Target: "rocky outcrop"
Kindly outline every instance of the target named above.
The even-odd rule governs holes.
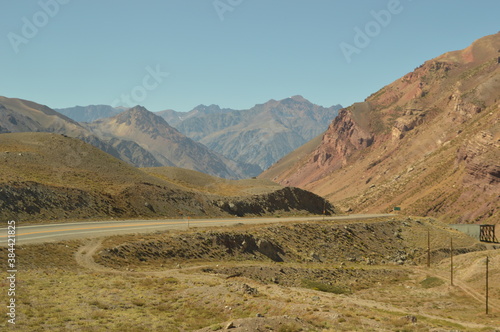
[[[368,130],[360,126],[354,119],[352,112],[348,109],[343,109],[329,127],[325,133],[322,140],[321,145],[314,154],[313,158],[313,162],[317,162],[321,166],[329,165],[329,170],[333,170],[341,166],[346,164],[349,157],[354,151],[362,149],[371,146],[374,141],[374,135]]]
[[[352,154],[362,149],[369,147],[374,143],[375,137],[367,126],[361,124],[356,120],[351,108],[340,110],[338,115],[325,132],[319,145],[303,160],[298,163],[295,168],[289,170],[283,176],[284,179],[271,179],[284,185],[302,187],[321,178],[326,174],[339,169],[346,165]],[[263,173],[264,178],[267,173]]]
[[[496,192],[500,192],[500,163],[490,162],[493,160],[500,161],[500,137],[495,138],[491,132],[487,131],[482,131],[466,142],[460,148],[457,153],[457,161],[461,164],[465,165],[466,174],[463,179],[464,186],[469,186],[473,185],[479,187],[483,190],[491,193]]]
[[[99,260],[106,265],[121,267],[128,265],[151,261],[157,263],[161,261],[167,264],[178,260],[253,261],[266,261],[296,263],[313,262],[327,262],[334,265],[343,263],[356,262],[366,265],[382,264],[393,265],[412,265],[425,263],[426,257],[426,242],[415,235],[430,228],[434,237],[449,238],[450,232],[446,227],[424,223],[420,220],[407,218],[396,220],[383,220],[373,223],[365,223],[355,222],[339,224],[310,222],[306,223],[290,223],[239,229],[202,232],[195,231],[190,233],[152,236],[146,239],[135,240],[106,248],[99,254]],[[455,251],[462,252],[484,250],[484,246],[478,245],[475,240],[465,235],[459,236],[454,236]],[[285,274],[290,274],[287,279],[297,277],[294,267],[287,269],[283,266],[278,266],[279,273],[267,277],[277,283],[285,279]],[[431,259],[436,262],[446,257],[446,250],[435,248],[432,252]],[[238,269],[227,275],[239,276]],[[256,271],[262,270],[262,266],[255,266]],[[441,248],[448,244],[445,240]]]
[[[228,199],[221,197],[205,197],[198,194],[176,190],[149,183],[132,186],[116,194],[104,193],[73,188],[46,185],[34,182],[13,182],[0,184],[0,218],[6,220],[15,219],[21,221],[69,219],[122,218],[147,217],[151,218],[160,217],[177,218],[187,216],[249,216],[282,215],[302,213],[322,214],[324,207],[328,215],[334,213],[333,206],[318,196],[300,189],[292,188],[287,188],[268,194]],[[266,247],[266,243],[262,243],[261,247]]]
[[[448,115],[451,119],[453,121],[460,124],[465,122],[473,118],[476,114],[481,112],[484,105],[480,106],[466,100],[462,97],[464,93],[463,93],[459,87],[462,85],[460,81],[457,85],[457,88],[454,92],[449,98],[449,104],[450,110],[448,113]],[[478,102],[479,98],[475,100]]]
[[[396,119],[392,129],[392,136],[393,140],[399,140],[403,138],[406,134],[406,132],[413,130],[417,126],[421,125],[425,119],[426,113],[424,110],[416,109],[407,109],[402,116]]]
[[[332,204],[326,201],[321,197],[310,192],[297,188],[286,187],[280,190],[267,194],[253,196],[245,198],[241,198],[221,199],[213,202],[214,204],[229,214],[240,216],[253,215],[261,215],[277,213],[302,213],[325,214],[330,215],[336,213]],[[303,209],[307,206],[307,210]]]

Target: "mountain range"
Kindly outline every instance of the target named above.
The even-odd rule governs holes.
[[[323,132],[327,129],[328,125],[335,117],[342,105],[337,105],[327,108],[316,105],[300,96],[294,96],[279,101],[271,100],[263,104],[258,104],[251,109],[243,110],[237,110],[226,108],[221,108],[217,105],[200,105],[188,112],[179,112],[172,110],[166,110],[154,113],[166,121],[168,125],[173,127],[186,136],[206,146],[211,150],[223,156],[234,164],[239,164],[243,170],[242,177],[254,177],[269,167],[279,159]],[[92,105],[85,107],[76,107],[56,110],[79,122],[98,122],[104,118],[116,116],[122,110],[104,105]],[[187,163],[185,167],[196,170]],[[89,129],[98,127],[90,124]],[[164,161],[165,166],[172,164]],[[235,169],[230,164],[229,168]]]
[[[0,105],[3,111],[0,116],[0,132],[54,132],[81,139],[120,159],[138,167],[176,166],[186,168],[229,179],[237,179],[255,177],[281,157],[304,143],[312,136],[325,129],[326,124],[336,115],[338,106],[327,109],[313,104],[298,95],[281,101],[273,100],[245,111],[222,109],[216,105],[206,106],[201,105],[190,112],[180,113],[173,111],[151,112],[140,106],[125,110],[104,105],[95,105],[54,110],[30,101],[4,97],[0,98]],[[189,135],[185,135],[170,125],[165,119],[174,123]],[[86,121],[78,122],[74,119]]]
[[[190,139],[171,126],[161,117],[140,106],[136,106],[113,117],[97,120],[91,123],[82,124],[88,129],[100,137],[112,139],[119,139],[135,142],[151,153],[162,166],[173,166],[185,168],[225,178],[237,179],[245,177],[248,171],[252,176],[257,175],[261,169],[252,170],[252,165],[239,164],[212,151],[205,146]]]
[[[280,183],[310,190],[339,204],[347,211],[362,212],[391,211],[396,207],[406,214],[437,216],[450,223],[499,223],[500,208],[500,32],[477,40],[464,50],[449,52],[426,62],[411,72],[381,89],[364,100],[341,110],[324,134],[283,158],[260,176]]]
[[[222,109],[215,105],[207,106],[201,105],[189,112],[182,114],[165,111],[158,113],[185,135],[205,145],[211,149],[233,160],[257,165],[263,170],[268,168],[279,159],[312,139],[326,130],[328,125],[336,116],[341,106],[337,105],[327,108],[316,105],[301,96],[294,96],[279,101],[271,100],[263,104],[259,104],[248,110],[240,110]]]
[[[226,178],[235,179],[246,177],[247,173],[254,175],[261,173],[259,168],[229,160],[208,149],[207,147],[188,138],[170,126],[160,117],[139,106],[133,108],[105,120],[98,120],[90,124],[77,122],[45,106],[29,101],[19,99],[0,97],[0,133],[31,132],[42,132],[57,133],[80,139],[136,167],[177,166],[199,171],[212,175]]]

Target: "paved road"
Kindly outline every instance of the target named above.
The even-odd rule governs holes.
[[[28,225],[24,226],[19,222],[15,222],[15,239],[16,245],[59,241],[63,240],[107,236],[119,234],[148,233],[159,231],[178,229],[186,229],[189,227],[199,227],[222,226],[241,224],[276,223],[280,222],[301,221],[308,221],[323,220],[323,217],[290,217],[288,218],[251,218],[187,219],[153,220],[102,221],[96,222],[87,222],[55,224],[33,225]],[[391,214],[369,214],[364,215],[353,215],[326,217],[325,220],[339,221],[346,220],[357,220],[381,217],[394,216]],[[0,246],[6,246],[8,241],[8,228],[4,227],[0,229]],[[14,233],[11,227],[10,234]]]

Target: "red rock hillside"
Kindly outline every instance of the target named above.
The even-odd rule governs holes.
[[[387,212],[399,205],[403,213],[438,217],[450,223],[499,223],[500,181],[500,135],[499,112],[500,90],[500,32],[478,40],[464,50],[447,53],[425,63],[400,79],[383,88],[363,101],[342,110],[317,143],[312,142],[282,159],[261,176],[283,184],[301,187],[322,195],[346,209],[356,212]]]

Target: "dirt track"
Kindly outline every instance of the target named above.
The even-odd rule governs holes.
[[[451,324],[458,324],[469,329],[491,328],[491,326],[457,319],[453,319],[426,313],[421,310],[415,311],[393,305],[383,301],[377,301],[363,298],[355,294],[339,295],[325,293],[300,287],[286,287],[282,285],[270,282],[267,283],[245,274],[246,269],[256,265],[253,263],[231,263],[225,273],[220,273],[221,267],[218,263],[212,263],[200,265],[195,264],[187,267],[183,267],[179,265],[175,268],[148,271],[143,269],[139,271],[115,269],[98,264],[94,261],[94,257],[102,247],[102,239],[93,239],[79,249],[75,255],[75,259],[79,265],[94,272],[101,273],[115,273],[125,275],[132,275],[146,277],[174,277],[195,287],[202,287],[207,297],[217,296],[217,288],[200,286],[200,284],[209,283],[214,281],[221,282],[227,289],[250,289],[288,304],[289,311],[298,315],[303,309],[304,305],[318,305],[322,303],[336,303],[337,306],[363,308],[358,310],[374,309],[378,311],[388,311],[406,317],[424,317],[430,320],[445,321]],[[283,326],[287,324],[291,326],[309,327],[308,323],[302,320],[285,316],[261,317],[234,320],[222,323],[221,326],[226,326],[231,324],[235,327],[234,331],[242,331],[249,328],[256,331],[262,324],[270,326]],[[422,277],[429,276],[435,276],[449,282],[446,273],[436,268],[429,270],[423,267],[414,266],[401,268],[409,273]],[[460,289],[465,294],[478,303],[484,303],[484,295],[470,287],[456,277],[454,283],[456,289]],[[500,313],[500,306],[494,301],[490,301],[490,309]],[[244,272],[231,275],[229,271],[233,271],[238,268]],[[208,327],[199,331],[211,331],[212,329]],[[316,303],[316,298],[320,298],[320,302]],[[401,270],[399,266],[394,269]],[[261,270],[267,265],[262,265]]]

